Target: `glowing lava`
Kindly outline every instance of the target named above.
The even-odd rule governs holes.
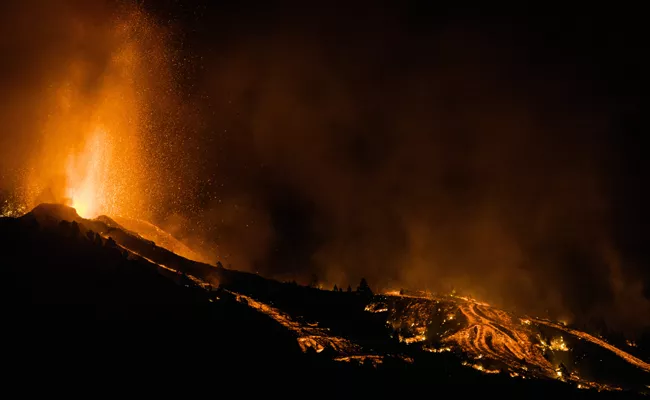
[[[298,343],[302,351],[305,352],[309,349],[313,349],[315,352],[319,353],[329,347],[339,354],[343,356],[360,356],[362,350],[360,346],[344,338],[331,335],[326,329],[320,328],[299,323],[280,310],[241,294],[236,294],[237,300],[260,312],[269,316],[289,330],[296,334]],[[346,359],[340,361],[349,361]]]
[[[578,375],[578,367],[567,368],[556,359],[557,353],[565,353],[561,358],[570,365],[578,365],[570,361],[576,356],[565,340],[569,339],[587,342],[597,346],[589,351],[609,351],[624,361],[644,372],[650,372],[650,364],[604,341],[586,333],[567,327],[563,324],[532,317],[518,317],[510,313],[466,297],[437,295],[424,297],[404,296],[392,293],[378,297],[378,301],[370,304],[365,310],[372,312],[388,312],[388,324],[393,328],[401,342],[408,344],[422,343],[423,350],[435,353],[450,351],[459,351],[470,359],[463,364],[486,373],[508,372],[510,376],[548,378],[571,382],[581,388],[594,388],[598,390],[621,390],[618,386],[603,382],[594,382]],[[549,332],[553,332],[550,340],[543,338]]]
[[[79,215],[84,218],[93,218],[105,211],[106,207],[105,203],[110,190],[108,181],[111,156],[111,147],[106,132],[102,129],[97,129],[88,140],[82,152],[71,156],[66,166],[67,182],[66,196]]]
[[[167,43],[167,30],[139,8],[126,5],[115,9],[98,24],[91,18],[83,18],[83,13],[76,19],[81,29],[70,31],[70,47],[94,50],[66,53],[64,63],[43,79],[47,84],[33,109],[39,133],[28,157],[23,160],[25,166],[20,189],[26,209],[30,209],[42,203],[62,203],[74,207],[81,217],[93,218],[101,214],[132,217],[149,220],[166,212],[167,186],[173,180],[167,164],[179,164],[180,157],[168,157],[165,152],[170,141],[172,123],[168,113],[176,109],[170,53]]]

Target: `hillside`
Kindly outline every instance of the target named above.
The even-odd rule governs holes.
[[[92,369],[103,370],[115,362],[125,371],[170,369],[177,376],[209,377],[219,371],[262,379],[279,376],[286,385],[307,390],[326,384],[329,390],[345,393],[356,392],[369,395],[385,395],[385,390],[419,394],[424,390],[461,390],[466,393],[491,393],[532,397],[556,395],[592,398],[616,398],[633,396],[627,393],[577,389],[575,385],[533,374],[527,379],[514,379],[508,373],[488,374],[463,365],[462,360],[471,360],[472,354],[459,352],[436,353],[427,350],[426,346],[410,345],[389,322],[401,318],[414,318],[404,308],[413,310],[408,298],[326,291],[272,280],[256,275],[190,261],[158,246],[105,217],[94,220],[81,219],[71,208],[57,205],[41,205],[23,217],[0,219],[0,272],[4,278],[2,294],[5,326],[11,326],[12,345],[7,347],[10,358],[36,357],[78,359]],[[34,341],[33,332],[43,332],[44,339]],[[420,306],[430,300],[418,300]]]

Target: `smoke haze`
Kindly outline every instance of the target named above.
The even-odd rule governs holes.
[[[124,120],[114,130],[127,130],[138,168],[131,171],[124,192],[138,191],[137,199],[128,198],[128,212],[153,221],[214,261],[277,278],[306,282],[315,274],[326,286],[355,284],[365,276],[373,288],[457,289],[505,307],[582,323],[602,319],[619,329],[634,330],[650,322],[650,307],[640,273],[619,251],[614,232],[611,141],[612,117],[606,101],[598,100],[587,76],[577,76],[575,67],[558,63],[540,68],[531,51],[502,30],[466,19],[445,19],[421,35],[422,21],[403,22],[407,16],[384,12],[362,18],[356,8],[340,19],[318,9],[320,24],[305,15],[272,14],[235,25],[226,10],[214,21],[203,14],[184,39],[172,40],[158,21],[163,12],[154,17],[136,9],[152,35],[149,41],[138,39],[134,52],[139,61],[149,48],[159,58],[147,58],[132,82],[116,86],[133,95],[134,127]],[[133,24],[133,9],[106,2],[31,2],[10,2],[11,13],[3,13],[2,54],[14,54],[3,62],[0,85],[5,94],[0,120],[5,132],[0,139],[1,186],[15,190],[24,183],[9,172],[38,165],[30,161],[41,143],[60,139],[43,133],[44,119],[61,107],[47,103],[42,93],[70,76],[70,63],[83,62],[84,73],[75,90],[82,100],[106,98],[105,80],[111,75],[112,56],[126,45],[112,35],[117,20]],[[66,117],[87,109],[79,105]],[[125,115],[121,108],[109,115]]]

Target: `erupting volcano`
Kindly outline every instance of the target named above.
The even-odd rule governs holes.
[[[612,32],[612,17],[538,17],[499,18],[418,4],[347,6],[343,12],[326,4],[252,5],[194,0],[147,2],[132,0],[9,0],[0,15],[0,88],[7,99],[0,108],[0,271],[10,327],[40,324],[33,332],[94,320],[165,320],[187,336],[162,329],[147,335],[98,333],[111,338],[75,348],[98,349],[101,343],[122,343],[126,360],[138,356],[140,346],[151,344],[153,355],[214,355],[224,365],[243,359],[250,377],[279,369],[280,360],[292,364],[284,378],[300,374],[377,389],[385,384],[408,388],[455,384],[521,397],[529,394],[607,396],[647,394],[650,387],[650,254],[646,156],[635,136],[648,123],[637,87],[645,71],[636,57],[634,23]],[[182,368],[199,363],[189,360],[160,363]],[[265,366],[260,374],[249,371],[251,365]]]
[[[175,56],[168,43],[170,32],[140,7],[128,4],[112,5],[97,2],[96,7],[57,9],[51,27],[65,37],[64,49],[51,60],[57,67],[43,73],[47,83],[34,107],[40,111],[34,123],[34,132],[23,135],[31,140],[29,153],[7,158],[16,162],[9,171],[15,172],[7,182],[12,186],[11,197],[3,200],[2,215],[18,216],[43,203],[58,203],[72,206],[81,217],[90,219],[103,215],[140,223],[143,236],[195,260],[207,259],[148,221],[162,221],[179,207],[184,207],[195,198],[188,162],[192,154],[177,152],[174,148],[182,149],[184,139],[177,130],[181,128],[182,118],[175,115],[185,108],[178,101],[172,64]],[[30,13],[29,6],[17,6],[15,13]]]

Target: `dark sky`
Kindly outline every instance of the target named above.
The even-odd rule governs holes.
[[[167,160],[155,187],[166,194],[152,219],[172,233],[213,253],[226,264],[285,279],[308,281],[313,273],[328,285],[353,286],[364,275],[373,287],[461,288],[499,305],[584,322],[603,320],[622,329],[639,329],[650,321],[650,279],[647,228],[650,222],[646,181],[650,170],[643,139],[648,126],[643,99],[647,86],[642,11],[593,6],[581,9],[461,9],[427,2],[283,2],[158,0],[138,2],[169,33],[165,60],[173,71],[173,84],[150,84],[152,94],[165,87],[165,95],[151,100],[152,130],[164,130],[165,135],[153,134],[149,153]],[[29,57],[6,58],[2,84],[17,92],[17,70],[39,76],[64,60],[35,63],[46,49],[62,49],[95,61],[101,78],[103,58],[92,55],[93,44],[71,49],[59,45],[56,35],[21,30]],[[111,1],[62,0],[77,18],[93,26],[110,25]],[[25,12],[27,25],[38,26],[46,21]],[[52,32],[69,22],[53,23],[59,11],[51,11]],[[0,44],[15,48],[9,33]],[[50,2],[29,0],[34,7]]]

